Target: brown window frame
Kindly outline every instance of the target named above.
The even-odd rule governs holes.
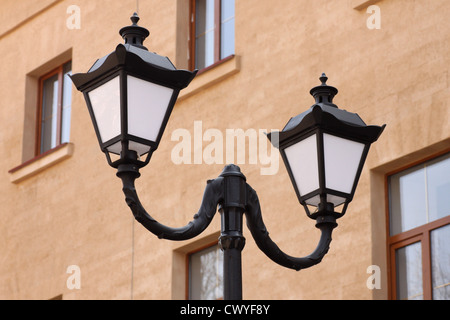
[[[215,26],[214,31],[214,61],[212,64],[200,69],[198,73],[200,74],[230,59],[236,55],[232,54],[225,57],[221,57],[221,4],[222,0],[214,0],[214,22]],[[196,68],[196,0],[190,0],[189,9],[189,52],[188,66],[191,71]]]
[[[39,79],[38,92],[38,102],[36,119],[35,152],[35,157],[39,156],[39,155],[48,153],[50,151],[61,146],[61,132],[63,100],[63,90],[64,86],[63,82],[64,74],[64,66],[72,60],[68,60],[60,65],[56,68],[40,77]],[[43,99],[44,81],[58,74],[58,91],[57,106],[56,143],[55,147],[48,150],[41,151],[42,141],[42,121],[43,103]]]
[[[432,231],[450,224],[450,215],[430,222],[407,231],[391,236],[390,233],[390,223],[389,176],[406,170],[418,165],[422,164],[449,153],[450,149],[447,150],[408,165],[385,175],[386,212],[387,244],[388,278],[388,299],[393,300],[397,300],[397,292],[396,255],[396,250],[418,242],[421,242],[422,262],[422,274],[423,296],[423,300],[432,300],[432,294],[433,290],[432,285],[431,262],[431,233]]]

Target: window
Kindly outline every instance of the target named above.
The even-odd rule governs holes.
[[[190,39],[192,39],[190,46],[190,68],[200,70],[208,67],[234,54],[235,49],[234,44],[234,37],[235,29],[234,25],[235,7],[235,0],[191,0],[190,17],[191,15],[190,30]]]
[[[188,261],[189,299],[194,300],[217,300],[223,298],[223,253],[218,245],[214,245],[188,255]]]
[[[70,134],[71,102],[71,91],[72,89],[70,77],[71,73],[71,62],[69,61],[39,79],[39,89],[38,114],[37,119],[38,123],[37,128],[37,139],[35,155],[42,154],[64,143],[69,142]]]
[[[391,298],[396,299],[450,299],[450,249],[449,245],[450,237],[450,153],[392,175],[388,177],[389,197],[389,238],[390,278]]]

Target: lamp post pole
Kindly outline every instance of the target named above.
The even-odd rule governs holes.
[[[241,254],[245,244],[245,239],[243,236],[243,215],[245,211],[245,197],[246,179],[237,166],[228,165],[224,170],[221,175],[224,179],[224,198],[219,210],[221,217],[221,234],[219,240],[220,247],[223,251],[224,257],[224,300],[242,300],[242,267]]]

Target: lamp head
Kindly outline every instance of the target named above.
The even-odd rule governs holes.
[[[105,154],[110,165],[116,168],[121,164],[133,163],[141,168],[149,163],[152,153],[157,149],[167,123],[180,91],[188,85],[196,75],[197,71],[177,70],[168,58],[151,52],[142,44],[149,34],[148,30],[137,25],[139,18],[136,13],[131,17],[132,25],[122,28],[119,32],[125,43],[119,44],[113,52],[97,60],[87,73],[78,73],[71,76],[73,83],[84,95],[87,105],[101,149]]]
[[[310,91],[315,99],[315,104],[308,110],[290,119],[282,131],[278,133],[279,141],[275,146],[279,148],[286,167],[300,203],[304,206],[308,216],[315,219],[319,216],[332,214],[336,217],[340,217],[345,214],[348,204],[352,201],[361,172],[371,144],[376,141],[384,130],[385,126],[367,126],[358,115],[338,108],[333,102],[334,96],[338,93],[337,89],[326,84],[327,78],[323,73],[320,78],[321,84]],[[272,141],[272,133],[267,136],[273,143],[278,141]],[[342,205],[342,210],[337,212],[336,208]],[[312,214],[311,207],[315,210]]]

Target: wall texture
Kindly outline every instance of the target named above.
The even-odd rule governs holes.
[[[446,0],[386,0],[375,2],[380,10],[381,29],[369,29],[366,22],[372,15],[365,11],[370,1],[284,0],[277,7],[272,0],[236,0],[235,34],[235,58],[200,75],[180,97],[172,114],[159,148],[137,182],[141,201],[157,220],[171,226],[184,226],[198,209],[206,181],[219,175],[225,163],[226,153],[237,150],[224,150],[223,164],[194,164],[194,153],[204,151],[207,141],[192,151],[192,164],[174,164],[171,155],[178,142],[170,139],[176,129],[187,129],[194,137],[195,123],[201,122],[201,132],[216,128],[225,135],[227,129],[281,130],[290,118],[304,111],[314,103],[308,91],[318,84],[320,73],[326,72],[331,84],[340,90],[334,102],[341,108],[358,113],[367,124],[387,125],[386,130],[370,152],[353,201],[335,232],[329,253],[318,266],[298,272],[285,269],[273,263],[260,252],[245,228],[247,243],[243,253],[244,299],[387,299],[386,223],[384,175],[391,171],[450,148],[449,68],[450,62],[450,3]],[[100,151],[82,95],[73,87],[72,100],[71,141],[54,160],[46,158],[32,168],[25,178],[16,180],[10,170],[33,158],[34,123],[38,77],[65,60],[72,59],[73,73],[86,72],[96,60],[112,51],[122,40],[118,34],[119,28],[130,24],[129,18],[136,8],[136,0],[79,0],[81,28],[71,30],[67,25],[69,1],[6,0],[0,3],[0,151],[0,204],[0,299],[49,299],[62,294],[64,299],[183,299],[185,290],[184,255],[192,249],[215,239],[221,223],[218,215],[200,238],[178,244],[157,239],[134,220],[124,201],[120,182]],[[286,253],[299,256],[308,255],[315,247],[320,234],[298,203],[281,158],[275,175],[261,175],[261,168],[268,167],[259,161],[253,165],[247,157],[240,167],[260,198],[264,220],[272,238]],[[181,23],[186,7],[182,1],[139,1],[140,24],[152,32],[145,43],[149,50],[168,57],[179,67],[186,67],[186,26]],[[367,268],[374,264],[381,266],[382,289],[371,290],[366,286]],[[67,267],[77,265],[81,272],[81,289],[69,290]]]

